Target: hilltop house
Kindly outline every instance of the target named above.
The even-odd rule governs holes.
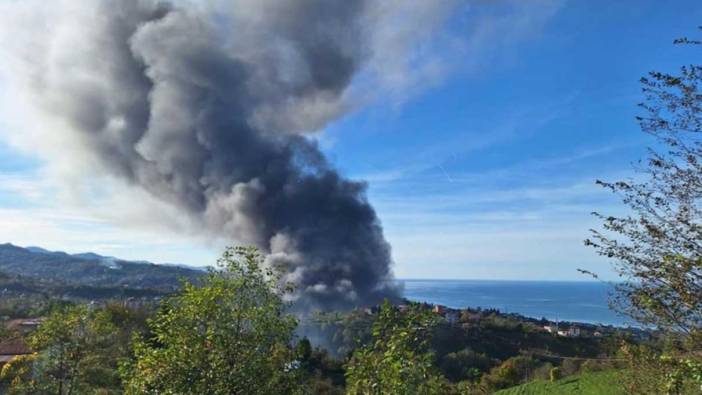
[[[36,330],[43,320],[42,318],[27,318],[25,319],[14,319],[6,322],[5,327],[9,330],[18,332],[22,334],[26,334]]]
[[[558,330],[557,333],[559,336],[566,337],[578,337],[581,335],[581,331],[579,327],[575,326],[571,326],[566,330]]]
[[[459,322],[460,315],[458,310],[452,309],[442,305],[435,305],[432,310],[435,313],[439,315],[445,319],[448,323],[453,324]]]
[[[446,312],[447,308],[445,306],[439,305],[434,305],[432,311],[435,313],[442,315]]]
[[[558,332],[558,326],[553,324],[549,324],[547,325],[546,325],[542,328],[547,332],[553,334]]]

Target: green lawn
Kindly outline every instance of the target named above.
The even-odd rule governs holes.
[[[586,395],[624,395],[625,393],[620,387],[617,378],[617,371],[603,371],[605,372],[588,373],[567,377],[553,383],[548,381],[540,380],[525,384],[520,386],[498,391],[495,395],[548,395],[552,394],[565,395],[571,394]]]

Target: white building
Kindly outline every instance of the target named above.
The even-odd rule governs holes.
[[[565,330],[558,330],[557,333],[559,336],[566,337],[579,337],[581,334],[580,328],[573,326]]]

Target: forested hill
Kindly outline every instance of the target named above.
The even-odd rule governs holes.
[[[38,279],[66,283],[101,287],[106,286],[113,287],[118,286],[122,287],[155,289],[167,291],[175,289],[180,286],[180,278],[194,280],[200,277],[204,272],[198,269],[169,265],[159,265],[148,262],[136,262],[107,257],[92,253],[75,254],[71,255],[64,252],[54,252],[35,247],[22,248],[11,244],[0,244],[0,271],[12,275],[26,276]]]

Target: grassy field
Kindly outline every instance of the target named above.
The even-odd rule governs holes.
[[[588,373],[567,377],[553,383],[548,381],[540,380],[529,383],[497,392],[496,395],[549,395],[553,394],[566,395],[570,394],[587,395],[624,395],[625,393],[620,387],[617,378],[617,371],[606,371],[604,372]]]

